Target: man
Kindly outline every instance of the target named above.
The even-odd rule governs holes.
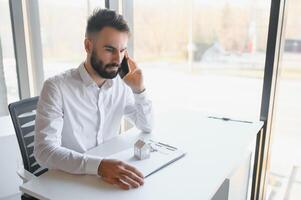
[[[37,108],[34,155],[39,164],[51,169],[58,169],[75,174],[90,174],[99,175],[105,181],[111,184],[115,184],[124,189],[143,185],[143,175],[135,168],[121,161],[85,155],[86,151],[118,135],[121,120],[123,116],[128,117],[141,131],[151,132],[153,118],[151,101],[147,99],[143,82],[142,72],[127,54],[127,44],[130,32],[128,26],[123,17],[110,10],[101,9],[96,11],[89,17],[86,29],[85,48],[87,54],[86,59],[78,68],[72,69],[45,81],[39,100]],[[122,79],[118,74],[123,57],[127,57],[130,72]]]

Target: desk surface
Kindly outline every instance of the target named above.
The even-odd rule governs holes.
[[[145,179],[145,184],[141,187],[127,191],[124,191],[114,186],[109,185],[96,176],[82,175],[73,175],[58,171],[50,171],[31,181],[25,184],[20,187],[21,191],[42,199],[87,199],[98,199],[100,198],[112,200],[129,199],[192,199],[210,199],[218,189],[223,182],[235,169],[243,159],[249,150],[250,145],[255,139],[256,135],[262,127],[262,122],[250,123],[232,122],[206,118],[195,112],[189,112],[181,116],[173,114],[162,115],[160,120],[156,121],[156,127],[152,134],[144,134],[135,129],[129,131],[87,152],[87,154],[105,156],[118,152],[132,146],[138,137],[150,137],[164,141],[181,148],[188,154],[181,159]]]

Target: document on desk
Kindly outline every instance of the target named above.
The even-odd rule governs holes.
[[[164,143],[158,142],[151,140],[147,141],[151,148],[151,153],[150,158],[140,160],[134,156],[134,147],[127,149],[112,155],[108,156],[108,158],[117,159],[121,160],[135,167],[140,171],[141,171],[145,178],[149,176],[170,164],[176,161],[181,158],[186,154],[184,151],[180,150],[177,148]]]

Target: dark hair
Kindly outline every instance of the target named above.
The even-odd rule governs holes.
[[[105,27],[111,27],[116,29],[122,32],[125,32],[130,33],[130,30],[125,20],[122,15],[119,14],[112,10],[106,9],[95,9],[92,15],[88,18],[86,30],[86,37],[93,33],[96,33],[100,31]]]

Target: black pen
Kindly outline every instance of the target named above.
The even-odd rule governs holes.
[[[171,148],[175,150],[177,150],[177,148],[169,145],[167,144],[163,144],[165,143],[158,142],[158,144]]]
[[[231,121],[238,122],[247,123],[251,123],[253,122],[243,120],[239,120],[223,117],[218,117],[212,116],[208,116],[208,118],[215,119],[217,119],[225,121]]]
[[[156,145],[160,145],[171,148],[175,150],[177,150],[177,148],[164,143],[154,141],[150,139],[150,141],[155,142]]]

